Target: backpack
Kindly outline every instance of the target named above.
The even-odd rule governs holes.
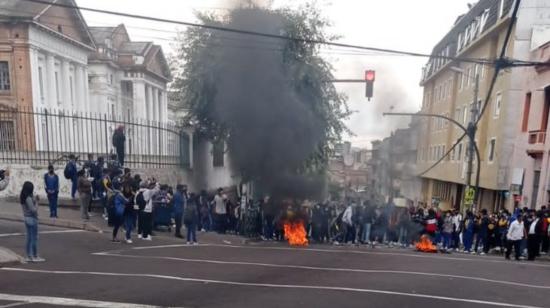
[[[142,211],[143,211],[146,206],[146,202],[143,195],[143,191],[142,191],[138,193],[136,197],[136,201],[135,201],[138,206],[139,210]]]
[[[67,179],[72,179],[75,173],[74,166],[69,162],[68,162],[65,167],[64,172],[64,177]]]
[[[196,216],[196,207],[195,205],[191,203],[186,206],[184,212],[184,224],[188,225],[193,223],[194,220]]]

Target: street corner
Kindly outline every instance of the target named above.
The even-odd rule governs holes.
[[[15,253],[9,249],[2,247],[0,247],[0,268],[3,267],[17,265],[23,263],[23,258]]]

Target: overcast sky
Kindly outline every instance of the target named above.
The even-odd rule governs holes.
[[[320,0],[315,3],[333,24],[329,32],[342,36],[341,42],[367,46],[430,53],[431,49],[450,29],[459,14],[466,13],[468,0],[457,0]],[[370,147],[370,141],[388,136],[393,128],[408,126],[409,118],[384,118],[381,114],[391,108],[395,111],[417,111],[421,104],[422,90],[419,86],[421,70],[427,59],[402,56],[374,54],[357,54],[337,48],[321,53],[334,65],[336,78],[363,78],[365,69],[375,69],[377,73],[374,90],[374,99],[368,102],[364,96],[365,90],[363,84],[339,84],[337,88],[348,96],[351,109],[357,111],[347,123],[356,135],[347,137],[355,146]],[[77,0],[78,5],[82,6],[184,21],[196,21],[195,12],[200,11],[224,12],[240,0]],[[185,29],[174,25],[93,13],[82,12],[90,26],[107,26],[125,23],[132,39],[136,41],[152,41],[163,46],[165,53],[171,53],[170,43],[175,35],[174,31]],[[273,6],[296,6],[305,1],[274,0]]]

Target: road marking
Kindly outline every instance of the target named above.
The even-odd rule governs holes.
[[[36,296],[22,295],[6,294],[0,293],[0,300],[13,301],[23,302],[26,304],[45,304],[59,306],[87,307],[106,308],[147,308],[160,307],[158,306],[146,305],[127,303],[91,300],[85,300],[69,298],[56,297]]]
[[[75,233],[86,232],[83,230],[52,230],[50,231],[42,231],[38,233],[41,234],[51,234],[70,233]],[[0,238],[4,237],[21,236],[26,235],[26,233],[3,233],[5,234],[0,234]]]
[[[385,252],[364,251],[352,250],[321,249],[319,248],[302,248],[280,247],[241,246],[237,245],[208,244],[201,244],[202,247],[213,247],[236,248],[244,249],[267,250],[280,250],[300,252],[300,251],[313,252],[333,253],[350,254],[373,255],[385,255],[402,256],[416,258],[422,258],[437,259],[459,261],[475,261],[495,263],[504,263],[510,265],[533,266],[535,267],[550,268],[550,265],[546,265],[542,264],[525,262],[515,262],[503,260],[499,260],[495,258],[487,256],[476,258],[467,258],[443,256],[436,254],[417,254],[407,253]],[[148,246],[134,247],[131,249],[138,250],[158,249],[167,248],[189,247],[189,245],[181,244],[175,244],[171,245]]]
[[[13,303],[5,305],[0,306],[0,308],[16,307],[17,306],[27,305],[30,303],[26,302],[15,302],[17,303]]]
[[[310,266],[292,265],[264,263],[233,261],[226,261],[203,259],[193,259],[172,257],[156,256],[138,256],[107,253],[94,253],[93,255],[107,256],[128,258],[149,259],[171,260],[175,261],[227,265],[227,264],[236,265],[255,266],[277,268],[283,268],[309,270],[340,272],[368,273],[391,274],[415,275],[422,276],[426,276],[461,279],[478,281],[501,284],[515,286],[542,289],[550,289],[550,286],[543,286],[507,281],[497,280],[486,278],[447,274],[409,271],[385,270],[359,269],[347,268],[318,267]]]
[[[0,268],[0,270],[7,271],[38,273],[68,275],[91,275],[100,276],[123,277],[148,278],[182,281],[187,282],[206,283],[236,286],[269,288],[290,289],[324,290],[327,291],[342,291],[358,293],[367,293],[389,295],[395,295],[409,297],[433,299],[446,301],[470,303],[494,306],[526,308],[543,308],[538,306],[523,305],[500,302],[472,299],[468,299],[415,293],[411,293],[371,289],[324,286],[306,285],[273,284],[269,283],[255,283],[231,281],[193,278],[184,277],[153,274],[125,273],[74,271],[34,270],[36,269],[12,268],[7,268]],[[95,307],[105,307],[103,306],[92,306]],[[25,298],[23,295],[21,298]]]

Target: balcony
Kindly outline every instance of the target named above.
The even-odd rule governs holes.
[[[535,131],[529,131],[528,138],[528,143],[527,154],[530,156],[535,157],[543,155],[546,137],[546,131],[538,130]]]

